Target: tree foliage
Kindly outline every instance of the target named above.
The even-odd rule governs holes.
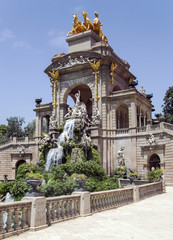
[[[24,136],[24,133],[22,127],[23,123],[25,122],[23,117],[19,117],[13,116],[15,117],[10,117],[6,119],[8,123],[7,128],[7,138],[11,137],[10,136],[15,134],[17,136],[15,137],[20,137]]]
[[[159,113],[161,114],[155,114],[155,115],[159,120],[160,122],[163,121],[173,124],[173,86],[171,87],[169,87],[169,88],[166,92],[164,99],[163,98],[164,104],[162,105],[163,109],[163,114]]]
[[[171,87],[169,87],[169,88],[166,92],[165,96],[163,100],[164,100],[163,108],[163,112],[166,122],[173,124],[173,86]]]
[[[29,122],[25,128],[24,126],[24,131],[26,135],[27,133],[29,137],[33,137],[35,133],[35,120],[32,120],[34,121]]]

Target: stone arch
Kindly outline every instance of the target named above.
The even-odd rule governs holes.
[[[45,132],[47,134],[49,132],[49,128],[50,116],[48,115],[43,115],[41,119],[41,134],[42,136]],[[45,124],[44,122],[45,120]]]
[[[149,158],[149,170],[151,170],[153,166],[155,169],[157,168],[160,168],[160,161],[161,163],[160,158],[157,154],[153,153],[155,154],[152,154]]]
[[[66,104],[68,96],[72,96],[71,97],[74,101],[75,103],[76,99],[75,95],[78,91],[79,90],[81,94],[80,97],[80,101],[84,103],[86,106],[89,118],[91,118],[92,114],[92,109],[93,105],[92,103],[93,95],[92,88],[87,84],[83,83],[79,82],[81,83],[75,83],[68,88],[67,88],[65,93],[64,94],[63,99],[63,103]]]
[[[26,163],[26,160],[22,159],[18,161],[17,160],[15,167],[15,176],[17,173],[18,167],[22,164]]]
[[[129,115],[128,106],[125,104],[122,104],[118,105],[118,106],[116,110],[116,127],[117,129],[124,128],[129,128]]]

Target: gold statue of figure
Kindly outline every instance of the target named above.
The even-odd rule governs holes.
[[[112,76],[112,80],[111,78],[110,81],[112,84],[113,86],[114,84],[114,80],[115,76],[114,72],[117,67],[117,64],[114,64],[112,61],[111,66],[111,71],[110,75]]]
[[[91,66],[94,70],[94,71],[95,72],[91,73],[95,75],[95,100],[97,103],[100,98],[98,95],[98,90],[97,83],[99,80],[99,76],[98,78],[99,71],[98,70],[100,66],[101,61],[100,59],[97,63],[94,59],[94,63],[90,62],[89,62]]]
[[[86,11],[83,11],[82,13],[84,20],[84,21],[81,25],[81,23],[78,19],[77,14],[73,14],[73,27],[71,31],[69,33],[68,31],[67,38],[71,33],[72,35],[89,30],[93,30],[101,39],[107,43],[108,43],[107,37],[102,33],[102,27],[100,27],[104,25],[99,21],[98,14],[99,13],[95,12],[95,19],[93,21],[93,25],[91,22]]]
[[[50,77],[51,75],[50,82],[52,83],[51,87],[53,88],[53,92],[52,95],[53,99],[52,103],[55,110],[58,105],[56,99],[56,91],[58,88],[57,84],[58,82],[59,71],[58,69],[55,73],[54,69],[53,72],[49,72]]]
[[[100,27],[104,25],[100,22],[100,21],[98,17],[98,13],[96,11],[95,14],[95,19],[93,21],[93,31],[98,35],[99,35],[100,38],[107,43],[108,43],[107,37],[102,33],[102,27]]]
[[[73,27],[71,32],[68,32],[67,36],[68,38],[69,34],[73,34],[72,35],[85,31],[87,29],[83,26],[82,25],[81,23],[78,19],[77,14],[73,14]]]
[[[86,28],[86,30],[93,30],[93,26],[90,20],[86,11],[83,11],[82,13],[84,20],[84,22],[82,23]]]

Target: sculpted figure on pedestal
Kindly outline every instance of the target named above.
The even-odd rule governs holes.
[[[118,151],[117,155],[118,161],[118,163],[120,167],[125,166],[125,161],[124,154],[123,150],[124,152],[124,147],[121,147]]]

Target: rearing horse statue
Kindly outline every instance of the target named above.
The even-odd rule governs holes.
[[[77,15],[78,14],[73,14],[73,27],[71,32],[68,32],[67,36],[68,38],[69,34],[73,34],[72,35],[85,31],[87,29],[83,26],[82,26],[81,22],[78,20]]]
[[[83,11],[82,13],[84,20],[84,22],[82,23],[86,28],[86,30],[93,30],[93,26],[90,20],[86,11]]]

